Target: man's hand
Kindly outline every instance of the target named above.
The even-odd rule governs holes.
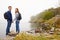
[[[13,20],[12,23],[14,22]]]

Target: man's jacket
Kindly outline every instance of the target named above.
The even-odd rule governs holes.
[[[12,21],[12,16],[11,11],[7,11],[7,15],[8,15],[7,21]]]

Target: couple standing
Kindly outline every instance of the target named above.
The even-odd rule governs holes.
[[[12,15],[11,10],[12,10],[12,6],[8,6],[8,11],[4,13],[4,17],[7,21],[7,26],[6,31],[6,35],[9,35],[10,31],[11,24],[13,23],[12,19]],[[19,33],[20,31],[19,27],[19,23],[21,19],[21,15],[18,8],[16,8],[15,11],[15,19],[14,19],[16,22],[16,32]]]

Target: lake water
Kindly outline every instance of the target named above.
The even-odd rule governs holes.
[[[5,34],[6,32],[6,28],[7,24],[6,21],[0,21],[0,38],[2,38],[6,36]],[[30,26],[31,28],[30,23],[26,22],[24,22],[22,23],[21,21],[20,26],[20,31],[27,31],[31,29]],[[15,23],[12,23],[11,28],[10,32],[11,31],[15,31],[16,27],[15,29]]]

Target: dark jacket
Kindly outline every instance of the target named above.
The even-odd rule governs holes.
[[[8,15],[7,21],[12,21],[12,16],[11,11],[7,11],[7,15]]]

